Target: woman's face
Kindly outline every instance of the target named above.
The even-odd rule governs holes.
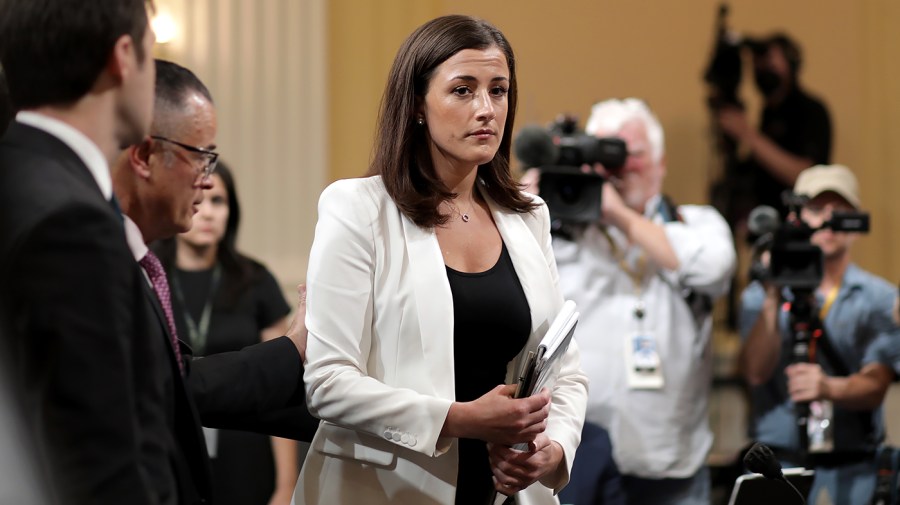
[[[228,197],[226,187],[221,177],[214,173],[211,178],[212,187],[204,192],[204,198],[198,207],[198,211],[193,217],[193,224],[190,230],[178,236],[178,240],[195,247],[203,247],[216,245],[224,238],[229,212]]]
[[[424,121],[429,135],[431,155],[438,173],[445,171],[469,170],[492,160],[496,153],[503,137],[508,108],[508,92],[510,84],[510,74],[507,59],[499,47],[493,46],[486,49],[469,49],[461,50],[438,66],[431,77],[419,114]]]

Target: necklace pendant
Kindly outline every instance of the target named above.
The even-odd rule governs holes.
[[[468,214],[465,213],[461,215],[461,217],[462,221],[466,223],[469,222],[469,218],[470,219]]]

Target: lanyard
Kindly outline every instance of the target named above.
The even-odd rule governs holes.
[[[820,309],[819,316],[820,321],[823,323],[832,306],[836,299],[840,289],[842,283],[838,283],[837,285],[832,288],[826,296],[823,304]]]
[[[642,297],[642,293],[643,279],[647,272],[648,268],[648,262],[645,254],[642,250],[634,262],[634,269],[626,259],[625,251],[621,251],[614,240],[605,227],[601,227],[600,230],[609,243],[613,256],[617,258],[618,263],[620,267],[626,274],[632,282],[637,300],[634,311],[634,315],[638,321],[642,321],[645,314],[645,310]]]
[[[175,294],[182,307],[188,331],[191,344],[200,356],[204,353],[211,317],[213,302],[221,276],[221,265],[217,262],[214,268],[206,301],[200,319],[199,326],[194,320],[187,308],[179,281],[179,277],[176,270],[173,276],[173,285]]]

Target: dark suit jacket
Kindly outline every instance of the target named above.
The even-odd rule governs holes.
[[[208,503],[210,495],[209,462],[200,423],[210,427],[237,429],[307,441],[311,440],[318,423],[306,410],[300,357],[292,341],[285,337],[251,346],[239,351],[192,359],[191,350],[183,341],[179,348],[184,360],[187,380],[182,380],[171,344],[171,337],[161,305],[148,283],[144,282],[146,308],[155,315],[151,327],[152,338],[167,350],[168,366],[162,375],[166,391],[172,391],[168,407],[173,414],[170,421],[176,444],[184,453],[177,466],[180,503]]]
[[[25,421],[33,427],[34,439],[53,491],[62,503],[121,504],[206,504],[210,495],[208,460],[200,425],[200,412],[212,427],[228,427],[309,440],[313,436],[305,407],[299,354],[288,338],[278,339],[237,352],[192,361],[186,351],[188,381],[182,379],[158,303],[125,241],[122,218],[103,197],[88,169],[66,144],[39,130],[14,123],[0,143],[0,323],[5,337],[0,352],[11,356],[14,387],[21,392]]]
[[[23,417],[32,430],[41,464],[57,500],[66,503],[119,504],[156,504],[157,491],[149,468],[169,467],[162,449],[169,441],[156,403],[164,396],[156,371],[164,364],[161,347],[147,338],[145,328],[150,324],[144,307],[143,280],[125,241],[121,218],[104,198],[91,174],[74,152],[57,138],[38,130],[14,122],[0,142],[0,319],[4,336],[0,351],[10,356],[12,386],[21,394]]]

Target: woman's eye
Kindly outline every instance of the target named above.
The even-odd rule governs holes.
[[[470,93],[470,91],[468,87],[464,86],[461,86],[454,89],[453,93],[459,96],[464,96]]]
[[[498,96],[502,96],[507,94],[508,93],[508,89],[499,85],[491,90],[493,95]]]

